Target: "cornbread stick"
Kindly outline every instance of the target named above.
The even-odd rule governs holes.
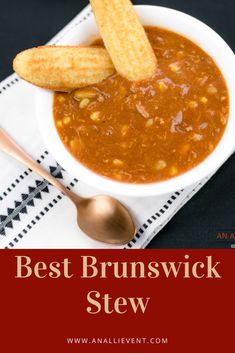
[[[145,79],[151,76],[155,72],[157,65],[157,60],[153,50],[142,25],[137,16],[131,2],[128,0],[90,0],[91,5],[103,40],[107,50],[110,55],[114,65],[118,73],[130,81],[136,81]]]
[[[18,75],[25,80],[37,86],[47,89],[58,91],[70,91],[77,88],[83,87],[100,82],[112,74],[113,74],[115,70],[108,54],[104,48],[93,47],[63,46],[43,46],[26,50],[18,54],[13,61],[13,68]]]

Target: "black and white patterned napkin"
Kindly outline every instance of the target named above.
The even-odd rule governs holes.
[[[76,222],[76,212],[71,202],[59,192],[40,177],[11,158],[0,152],[0,248],[110,248],[110,246],[94,241],[89,238],[78,229]],[[34,103],[34,91],[32,86],[20,80],[14,73],[0,84],[0,125],[37,161],[54,176],[67,186],[71,187],[74,191],[83,196],[90,196],[101,192],[79,181],[62,169],[48,152],[40,137],[36,123]],[[159,197],[137,198],[120,198],[132,211],[135,217],[138,231],[135,237],[125,248],[144,248],[150,241],[166,224],[185,203],[205,184],[209,178],[192,187],[167,195]],[[50,43],[57,44],[74,28],[92,14],[89,5],[79,14],[60,32],[54,37]]]

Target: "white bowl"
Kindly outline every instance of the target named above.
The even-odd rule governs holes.
[[[167,8],[155,6],[134,6],[143,25],[149,25],[158,26],[178,33],[186,37],[191,40],[207,52],[214,60],[222,72],[228,88],[230,100],[230,110],[228,123],[226,129],[222,138],[215,150],[201,163],[187,172],[174,178],[165,181],[145,184],[138,184],[122,183],[108,179],[95,173],[78,162],[67,150],[62,143],[58,135],[54,122],[52,109],[53,99],[53,93],[45,90],[38,89],[36,96],[36,109],[39,128],[45,143],[49,150],[61,166],[77,178],[90,185],[101,189],[103,192],[129,196],[140,197],[163,194],[168,193],[182,189],[199,181],[212,173],[223,164],[235,148],[235,101],[233,97],[235,97],[235,57],[232,51],[222,38],[208,26],[193,17],[178,11]],[[73,28],[58,44],[75,45],[90,41],[90,38],[98,35],[98,30],[95,23],[94,16]]]

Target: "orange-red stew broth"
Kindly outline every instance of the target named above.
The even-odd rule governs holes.
[[[146,31],[158,59],[158,69],[155,75],[146,81],[138,82],[130,82],[116,74],[96,85],[68,93],[55,93],[54,102],[54,116],[59,135],[64,144],[74,157],[87,167],[99,174],[120,181],[132,183],[147,183],[165,180],[181,174],[194,167],[206,158],[215,148],[222,136],[227,123],[229,108],[228,94],[225,82],[221,73],[211,58],[195,44],[178,34],[154,27],[147,27]]]

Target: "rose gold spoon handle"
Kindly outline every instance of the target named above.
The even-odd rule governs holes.
[[[72,199],[73,193],[71,192],[63,185],[52,176],[48,173],[36,162],[22,149],[15,142],[1,127],[0,129],[0,150],[11,156],[25,165],[53,185],[63,193]],[[76,196],[76,200],[78,198],[77,194]]]
[[[135,225],[132,216],[124,205],[112,197],[104,195],[100,195],[89,198],[82,198],[69,190],[53,177],[49,174],[37,163],[7,135],[5,131],[0,127],[0,150],[10,155],[17,160],[21,162],[45,179],[57,188],[68,197],[73,202],[77,209],[77,223],[81,230],[93,239],[110,244],[120,245],[125,244],[131,240],[135,233]]]

